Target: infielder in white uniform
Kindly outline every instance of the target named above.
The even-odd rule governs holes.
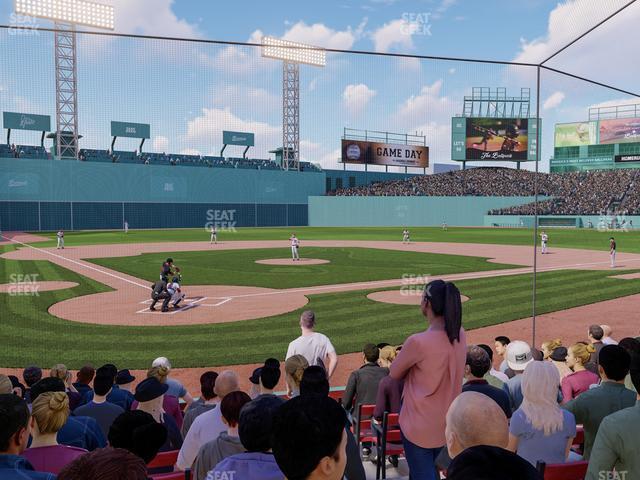
[[[615,268],[616,264],[616,252],[617,246],[614,237],[610,237],[610,259],[611,263],[610,264],[611,268]]]
[[[128,222],[125,219],[124,226],[124,233],[127,234],[128,234],[129,226]]]
[[[541,245],[542,249],[541,253],[543,254],[547,253],[547,248],[548,236],[544,230],[541,234]]]
[[[64,249],[64,232],[61,230],[57,232],[57,249]]]
[[[410,243],[410,235],[409,230],[405,228],[402,233],[403,233],[403,243]]]
[[[299,240],[294,233],[292,235],[289,240],[290,240],[292,256],[292,260],[294,261],[298,261],[300,260],[299,253],[299,244],[300,244]]]
[[[210,244],[217,244],[217,229],[215,225],[212,225],[210,230],[211,236]]]
[[[180,284],[181,278],[178,276],[172,278],[172,282],[167,285],[167,291],[171,296],[171,301],[174,308],[182,308],[179,304],[187,295],[181,291]]]

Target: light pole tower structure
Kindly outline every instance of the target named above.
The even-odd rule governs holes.
[[[55,25],[54,42],[56,102],[56,158],[78,158],[78,90],[76,25],[81,25],[109,30],[114,30],[114,8],[108,5],[80,0],[15,0],[15,9],[16,13],[32,17],[53,20]]]
[[[262,44],[262,57],[282,60],[283,68],[282,97],[282,125],[283,169],[288,170],[299,170],[300,120],[300,64],[305,64],[320,67],[326,66],[326,52],[322,49],[299,43],[287,41],[272,37],[263,37]]]

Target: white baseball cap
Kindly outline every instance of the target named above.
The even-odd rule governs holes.
[[[530,346],[526,342],[517,340],[507,344],[506,360],[509,367],[510,368],[515,371],[524,371],[527,365],[533,361],[533,354]]]

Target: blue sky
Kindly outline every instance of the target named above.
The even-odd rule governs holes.
[[[322,46],[341,49],[538,62],[623,4],[624,0],[566,0],[559,2],[544,0],[426,0],[420,1],[384,0],[302,2],[285,1],[103,0],[116,8],[116,32],[236,41],[257,41],[265,34]],[[268,151],[281,143],[280,65],[276,62],[260,58],[258,49],[172,42],[111,39],[82,35],[79,41],[80,127],[85,148],[108,148],[110,119],[152,124],[152,139],[145,144],[146,150],[210,154],[219,153],[222,129],[254,131],[256,135],[255,157],[268,157]],[[447,163],[450,152],[450,117],[462,112],[462,98],[474,86],[506,86],[509,94],[518,95],[521,86],[535,89],[535,69],[438,61],[424,61],[345,54],[329,54],[327,68],[301,67],[301,157],[335,168],[343,127],[424,134],[431,149],[431,162]],[[31,37],[2,29],[0,33],[0,109],[54,115],[52,36],[46,32],[33,31]],[[640,69],[637,60],[639,6],[634,6],[553,60],[551,66],[633,90]],[[543,126],[543,171],[552,152],[553,123],[586,119],[588,107],[599,104],[634,103],[631,97],[544,71],[541,95]],[[0,16],[8,26],[25,22],[11,15],[13,1],[0,3]],[[16,140],[34,144],[33,134],[16,134]],[[134,149],[138,142],[124,141],[119,148]],[[38,20],[36,26],[50,26],[49,22]]]

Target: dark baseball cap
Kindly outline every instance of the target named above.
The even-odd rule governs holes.
[[[123,369],[118,372],[116,376],[116,384],[119,385],[125,385],[135,381],[135,377],[131,375],[129,370],[127,369]]]
[[[254,370],[252,374],[249,378],[250,382],[255,385],[259,385],[260,383],[260,377],[262,370],[263,367],[259,367]]]
[[[566,359],[568,355],[568,351],[566,347],[561,346],[554,349],[550,356],[551,360],[562,362],[566,361]]]
[[[134,398],[139,402],[145,402],[153,400],[165,394],[170,386],[162,383],[154,377],[149,377],[138,384],[136,388]]]

